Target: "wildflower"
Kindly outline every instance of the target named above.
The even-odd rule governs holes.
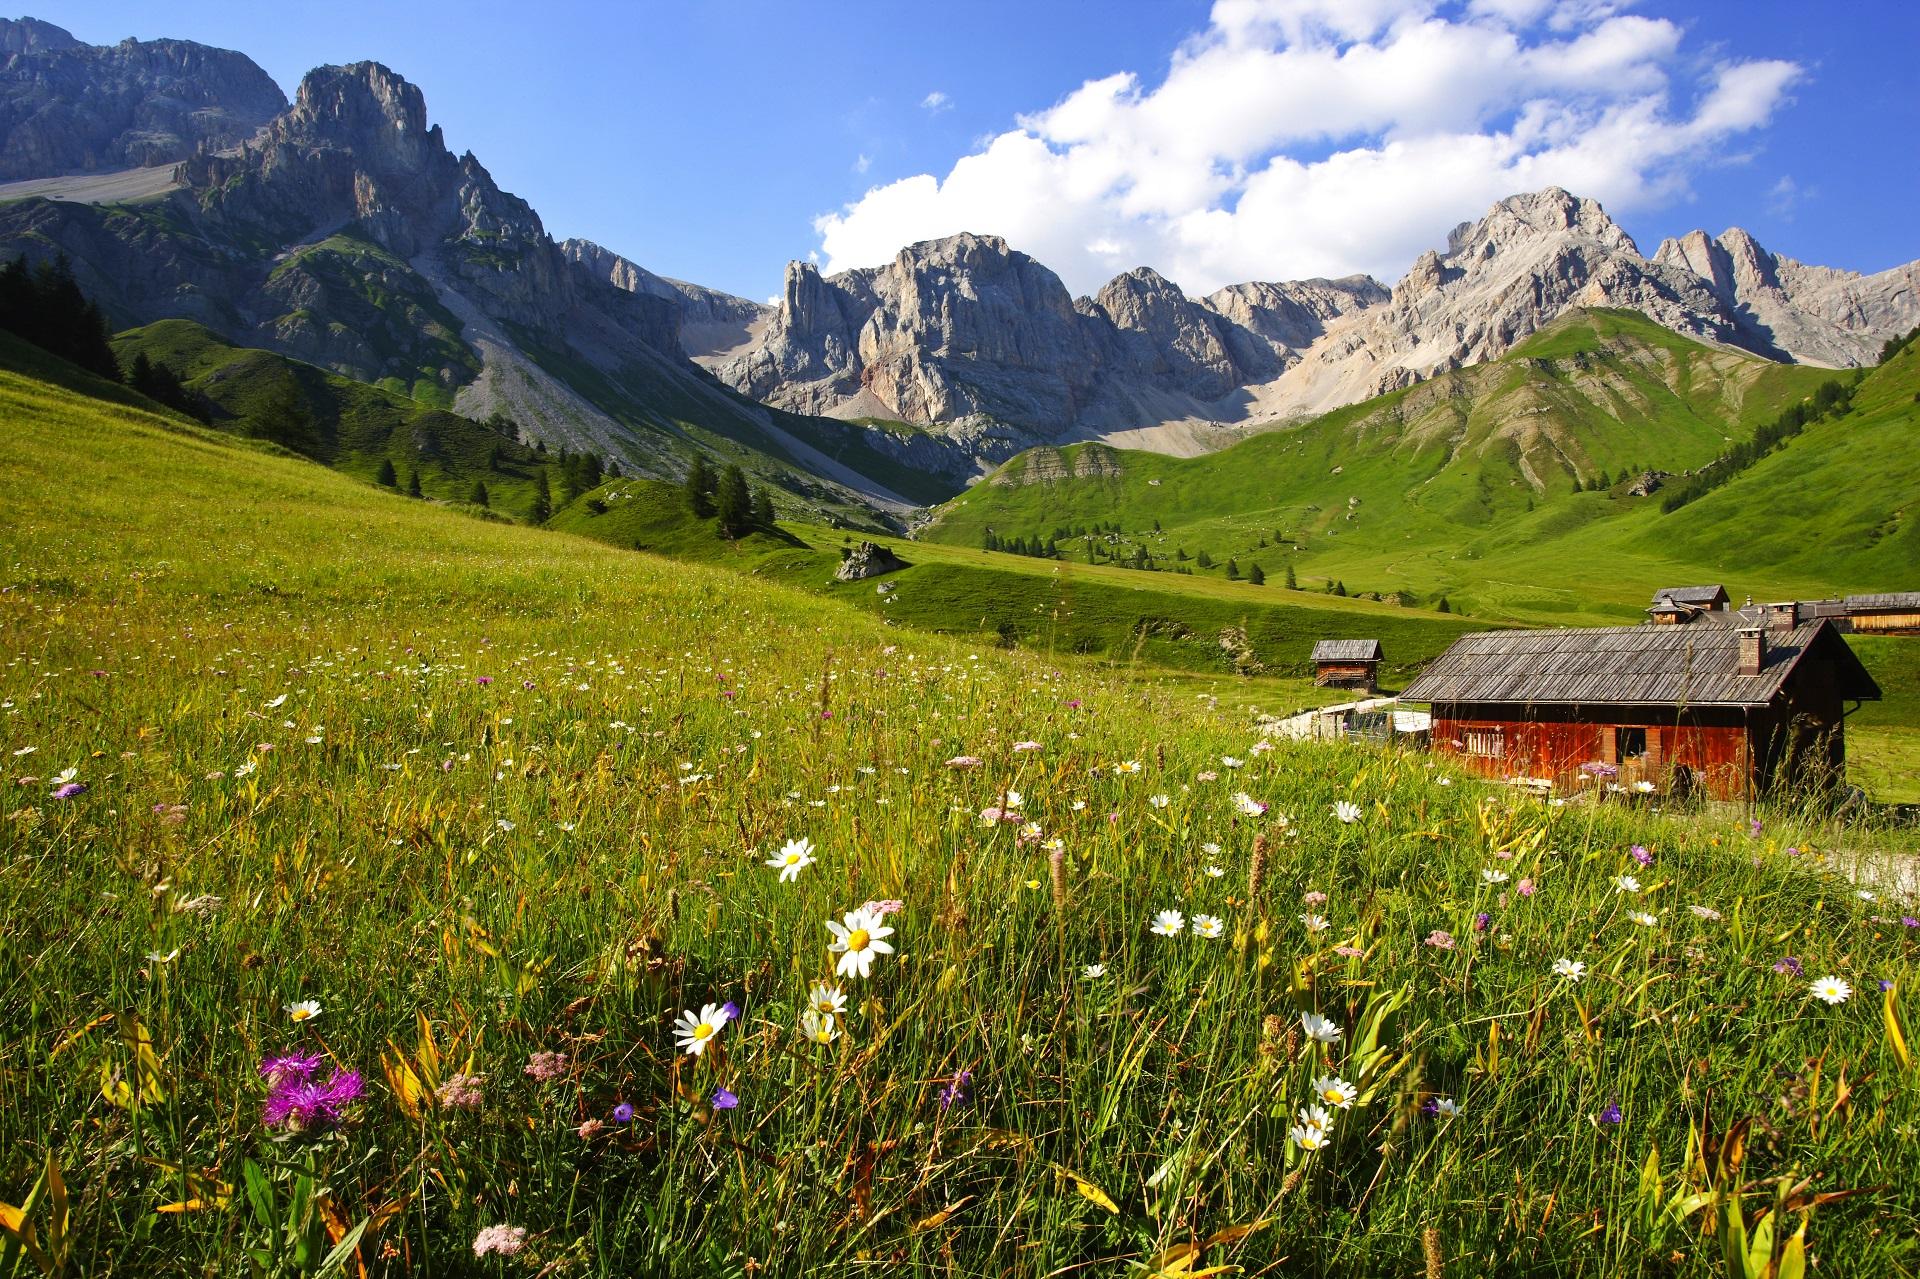
[[[728,1000],[721,1006],[721,1013],[728,1022],[737,1021],[741,1015],[741,1009],[734,1001]]]
[[[1352,1084],[1336,1076],[1319,1076],[1313,1080],[1313,1091],[1318,1100],[1327,1105],[1340,1109],[1349,1108],[1357,1098],[1357,1088]]]
[[[726,1024],[727,1016],[717,1005],[705,1004],[697,1014],[690,1010],[683,1011],[674,1029],[676,1044],[686,1055],[699,1056]]]
[[[1798,977],[1803,976],[1803,967],[1798,958],[1790,955],[1782,958],[1771,967],[1776,974]]]
[[[1194,934],[1205,939],[1218,939],[1223,933],[1223,923],[1218,917],[1204,914],[1195,914],[1191,927]]]
[[[296,1135],[324,1130],[338,1124],[344,1118],[346,1107],[361,1097],[365,1089],[360,1073],[334,1071],[324,1084],[308,1079],[287,1080],[271,1090],[263,1106],[262,1121],[266,1126]]]
[[[482,1103],[483,1097],[481,1087],[485,1076],[459,1073],[446,1078],[435,1090],[435,1097],[440,1105],[454,1109],[478,1109]]]
[[[1359,806],[1348,801],[1343,800],[1336,802],[1333,806],[1333,813],[1342,824],[1351,824],[1358,821],[1363,811]]]
[[[712,1107],[716,1110],[729,1110],[737,1107],[739,1103],[738,1096],[723,1086],[715,1090],[711,1098]]]
[[[1424,940],[1425,944],[1443,950],[1452,950],[1455,946],[1455,940],[1449,932],[1445,930],[1435,929]]]
[[[1233,796],[1233,802],[1239,811],[1246,816],[1255,817],[1264,815],[1269,807],[1265,802],[1255,800],[1243,791]]]
[[[1614,877],[1612,881],[1618,893],[1637,894],[1643,888],[1635,876],[1623,874]]]
[[[884,939],[893,934],[894,930],[884,925],[880,914],[862,909],[846,913],[843,924],[828,920],[826,925],[835,938],[828,950],[841,956],[836,965],[835,975],[870,977],[874,954],[891,954],[895,948]]]
[[[531,1054],[523,1073],[541,1083],[555,1082],[565,1077],[570,1065],[568,1056],[564,1053],[551,1051],[542,1051]]]
[[[1105,975],[1107,970],[1103,963],[1095,963],[1084,966],[1082,972],[1083,978],[1090,981],[1099,979]]]
[[[1326,1144],[1332,1119],[1327,1111],[1319,1106],[1300,1106],[1298,1113],[1298,1121],[1290,1130],[1289,1137],[1304,1150],[1310,1153],[1321,1148]]]
[[[597,1118],[588,1118],[581,1123],[576,1130],[577,1137],[583,1141],[589,1141],[601,1132],[605,1126],[604,1122]]]
[[[1216,865],[1209,864],[1205,868],[1204,872],[1208,878],[1215,879],[1223,877],[1226,873],[1224,869]]]
[[[1431,1112],[1436,1118],[1448,1119],[1458,1117],[1462,1112],[1462,1107],[1453,1099],[1445,1097],[1437,1097],[1430,1102]]]
[[[1224,755],[1219,758],[1222,766],[1228,769],[1236,769],[1241,768],[1244,764],[1244,760],[1239,758]]]
[[[1555,960],[1552,969],[1554,974],[1574,983],[1578,982],[1585,976],[1586,968],[1584,962],[1563,958]]]
[[[1749,820],[1749,835],[1756,838],[1764,831],[1764,826],[1761,820],[1754,818]]]
[[[52,793],[52,799],[64,800],[76,797],[86,792],[88,788],[86,784],[75,781],[68,781],[58,786]]]
[[[1028,740],[1015,743],[1012,749],[1017,753],[1035,751],[1042,749],[1041,743],[1037,741]]]
[[[954,768],[973,768],[980,767],[984,762],[980,757],[969,755],[959,755],[947,760],[947,766]]]
[[[1303,904],[1310,906],[1324,905],[1329,899],[1327,893],[1317,890],[1311,890],[1302,895]]]
[[[971,1081],[971,1074],[969,1070],[962,1069],[954,1074],[951,1079],[941,1090],[939,1096],[939,1103],[942,1110],[949,1110],[953,1105],[966,1101],[966,1095],[962,1089]]]
[[[834,1016],[810,1008],[803,1013],[800,1023],[800,1030],[803,1037],[811,1042],[819,1044],[830,1044],[839,1034]]]
[[[1324,931],[1331,927],[1330,922],[1326,917],[1312,913],[1304,913],[1298,917],[1309,933]]]
[[[1630,854],[1637,863],[1642,866],[1650,865],[1654,859],[1652,854],[1645,846],[1635,845],[1630,848]]]
[[[816,861],[810,839],[788,840],[779,851],[764,863],[767,867],[779,870],[779,882],[794,882],[803,869]]]
[[[293,1021],[297,1023],[311,1020],[318,1017],[321,1013],[322,1009],[318,1001],[310,1000],[289,1003],[284,1006],[284,1010]]]
[[[1301,1032],[1311,1041],[1329,1045],[1339,1041],[1343,1035],[1342,1029],[1331,1019],[1316,1013],[1309,1012],[1301,1014]]]
[[[808,1000],[809,1007],[820,1014],[831,1016],[840,1014],[844,1011],[847,996],[837,987],[823,983],[816,983],[809,989]]]
[[[1491,917],[1488,912],[1480,912],[1475,915],[1474,932],[1487,932],[1490,926]]]
[[[1510,877],[1508,873],[1496,868],[1485,868],[1479,873],[1483,882],[1489,885],[1495,885],[1507,882]]]
[[[1142,770],[1142,764],[1137,760],[1128,760],[1116,765],[1114,771],[1123,774],[1139,774]]]
[[[873,899],[863,904],[862,909],[878,918],[883,920],[888,914],[904,912],[904,902],[894,899]]]
[[[475,1237],[472,1247],[476,1257],[483,1257],[490,1254],[509,1256],[516,1254],[524,1248],[527,1232],[525,1228],[503,1225],[494,1225],[482,1229]]]
[[[1877,984],[1879,989],[1883,994],[1892,991],[1896,984],[1890,979],[1879,979]]]
[[[1690,912],[1699,918],[1710,922],[1719,921],[1722,917],[1721,913],[1716,909],[1702,905],[1689,905]]]
[[[1852,993],[1852,986],[1843,979],[1830,975],[1819,978],[1811,984],[1810,991],[1812,996],[1832,1006],[1836,1006],[1846,1001]]]
[[[1334,954],[1347,958],[1359,958],[1364,956],[1365,950],[1349,945],[1341,945],[1334,948]]]
[[[1907,928],[1920,928],[1920,919],[1910,915],[1903,915],[1900,921],[1902,925]]]
[[[1178,936],[1184,931],[1186,924],[1183,914],[1177,910],[1168,909],[1158,912],[1151,926],[1151,932],[1166,937]]]
[[[623,1102],[616,1105],[613,1110],[611,1116],[614,1123],[624,1125],[632,1122],[635,1114],[634,1108],[631,1104]]]
[[[290,1083],[304,1083],[309,1081],[322,1060],[321,1054],[296,1052],[264,1058],[258,1067],[260,1075],[266,1080],[270,1088],[277,1088]]]
[[[1536,888],[1534,880],[1529,877],[1524,877],[1516,884],[1516,889],[1522,897],[1529,898],[1534,895]]]
[[[1632,923],[1647,927],[1652,927],[1658,925],[1658,916],[1653,913],[1642,911],[1630,912],[1628,918]]]
[[[1150,797],[1148,802],[1154,807],[1160,809],[1164,809],[1168,807],[1171,801],[1169,796],[1165,794],[1157,794]]]

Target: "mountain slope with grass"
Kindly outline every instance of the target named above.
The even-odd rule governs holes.
[[[1584,311],[1555,322],[1504,356],[1201,458],[1177,459],[1088,445],[1029,451],[938,510],[921,537],[978,546],[989,536],[1056,539],[1066,556],[1127,560],[1145,551],[1155,565],[1221,574],[1229,558],[1278,580],[1289,570],[1301,584],[1438,602],[1491,619],[1576,624],[1632,616],[1658,586],[1699,577],[1758,592],[1802,593],[1897,588],[1915,561],[1901,556],[1920,475],[1900,438],[1914,422],[1902,359],[1862,375],[1778,364],[1689,341],[1629,311]],[[1671,515],[1661,513],[1662,492],[1716,466],[1718,457],[1829,383],[1855,393],[1856,410],[1809,427],[1782,452]],[[1802,457],[1825,459],[1801,481],[1788,481]],[[1753,527],[1736,534],[1737,509]],[[1202,550],[1215,568],[1195,567]]]
[[[174,1279],[320,1261],[350,1274],[418,1263],[590,1276],[893,1273],[1297,1273],[1319,1277],[1484,1273],[1702,1279],[1726,1275],[1727,1237],[1783,1275],[1814,1251],[1824,1272],[1898,1276],[1920,1265],[1906,1178],[1919,1110],[1909,833],[1792,809],[1683,813],[1590,789],[1557,806],[1451,772],[1445,761],[1349,743],[1260,743],[1242,714],[1094,664],[929,635],[766,581],[406,500],[265,444],[0,369],[0,749],[8,798],[0,808],[0,1246],[34,1272]]]

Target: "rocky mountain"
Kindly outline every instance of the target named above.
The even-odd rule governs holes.
[[[795,417],[746,400],[691,363],[680,342],[683,327],[738,315],[724,295],[672,286],[628,263],[631,288],[615,283],[611,254],[587,244],[563,250],[524,200],[500,189],[476,156],[450,152],[417,87],[377,62],[319,68],[305,76],[293,103],[240,146],[224,153],[199,150],[176,166],[177,187],[149,200],[105,206],[33,197],[0,205],[0,253],[67,254],[82,285],[121,326],[177,317],[195,320],[233,343],[266,348],[476,419],[506,416],[530,438],[616,457],[630,473],[675,477],[695,451],[742,464],[801,498],[828,506],[867,502],[900,508],[926,498],[929,480],[901,460],[917,451],[938,471],[956,450],[926,440],[909,450],[888,433]]]
[[[0,181],[174,163],[202,150],[231,148],[249,137],[287,105],[281,89],[260,67],[242,54],[181,40],[125,41],[113,46],[89,46],[55,25],[31,18],[0,21]]]
[[[790,264],[783,299],[752,346],[709,362],[723,380],[760,400],[813,413],[896,418],[967,438],[971,447],[1097,439],[1181,455],[1205,451],[1267,424],[1356,402],[1458,368],[1496,358],[1545,324],[1575,308],[1606,307],[1636,310],[1677,333],[1777,360],[1848,367],[1868,361],[1884,339],[1920,323],[1919,263],[1870,277],[1774,258],[1741,232],[1669,242],[1649,260],[1598,203],[1551,188],[1502,200],[1483,219],[1456,227],[1443,251],[1425,253],[1391,291],[1371,278],[1234,285],[1197,300],[1148,268],[1131,271],[1075,302],[1052,272],[995,237],[967,235],[910,246],[886,266],[824,277],[804,262]]]
[[[772,311],[768,306],[703,286],[660,276],[589,240],[575,238],[560,242],[561,251],[571,260],[625,291],[666,299],[678,308],[680,345],[693,357],[709,356],[735,349],[750,341]]]

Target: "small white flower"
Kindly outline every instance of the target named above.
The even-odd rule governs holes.
[[[1299,916],[1300,920],[1310,933],[1324,931],[1331,927],[1330,922],[1326,917],[1313,913],[1307,913]]]
[[[1103,963],[1095,963],[1084,966],[1082,973],[1084,980],[1096,980],[1104,976],[1107,970]]]
[[[687,1055],[698,1057],[726,1025],[727,1015],[720,1006],[705,1004],[697,1013],[691,1010],[682,1011],[674,1030],[676,1045]]]
[[[1511,877],[1507,872],[1494,868],[1485,868],[1479,873],[1483,882],[1489,885],[1496,885],[1507,882]]]
[[[894,934],[894,929],[884,925],[882,915],[862,908],[845,913],[844,924],[829,920],[825,924],[835,938],[828,951],[840,954],[834,975],[870,977],[874,954],[893,954],[894,948],[884,939]]]
[[[1710,921],[1718,921],[1723,917],[1718,910],[1707,906],[1695,904],[1688,907],[1690,912],[1700,919]]]
[[[1359,805],[1343,800],[1335,803],[1333,810],[1334,814],[1342,824],[1351,824],[1358,821],[1363,813]]]
[[[1336,1076],[1320,1076],[1313,1080],[1313,1092],[1320,1103],[1340,1109],[1350,1108],[1357,1098],[1357,1088],[1351,1083]]]
[[[1843,979],[1829,975],[1820,978],[1811,983],[1810,990],[1811,995],[1831,1005],[1837,1005],[1846,1001],[1852,993],[1852,985]]]
[[[1331,1044],[1339,1041],[1344,1033],[1337,1023],[1328,1018],[1316,1013],[1302,1013],[1301,1022],[1302,1032],[1310,1040],[1323,1044]]]
[[[1194,934],[1205,939],[1216,939],[1223,935],[1223,923],[1218,917],[1204,914],[1195,914],[1191,926]]]
[[[1207,842],[1202,844],[1202,851],[1210,857],[1215,857],[1219,856],[1222,850],[1221,845],[1216,842]]]
[[[1652,927],[1658,925],[1658,916],[1653,913],[1642,911],[1630,912],[1628,918],[1635,924],[1647,927]]]
[[[815,983],[808,991],[808,1007],[815,1012],[823,1015],[836,1016],[844,1012],[847,997],[838,987],[824,983]]]
[[[802,870],[817,860],[812,854],[812,846],[807,838],[787,841],[779,851],[763,864],[780,871],[778,878],[780,882],[794,882]]]
[[[1626,874],[1614,876],[1613,883],[1617,892],[1629,894],[1637,894],[1643,889],[1636,877]]]
[[[1245,760],[1230,756],[1222,756],[1220,759],[1222,766],[1229,769],[1237,769],[1243,767]]]
[[[1260,801],[1255,800],[1242,791],[1233,796],[1233,802],[1242,814],[1253,817],[1264,815],[1267,810],[1268,805]]]
[[[1164,809],[1168,807],[1171,801],[1169,796],[1165,794],[1157,794],[1149,797],[1149,803],[1154,807],[1160,809]]]
[[[1571,982],[1578,983],[1584,976],[1587,968],[1583,962],[1564,958],[1555,960],[1551,970],[1557,975]]]
[[[1439,1118],[1451,1118],[1458,1117],[1462,1112],[1462,1107],[1451,1098],[1442,1097],[1435,1099],[1433,1104],[1435,1116]]]
[[[1324,1108],[1319,1106],[1300,1106],[1298,1113],[1299,1122],[1290,1129],[1289,1137],[1304,1150],[1310,1153],[1322,1148],[1327,1142],[1332,1118]]]
[[[1210,878],[1216,879],[1223,877],[1226,873],[1224,869],[1216,865],[1211,864],[1205,867],[1204,873]]]
[[[318,1001],[310,1000],[291,1002],[284,1006],[284,1010],[293,1021],[297,1023],[311,1020],[317,1018],[322,1013],[322,1007]]]
[[[800,1022],[800,1029],[802,1036],[811,1042],[819,1044],[829,1044],[840,1035],[834,1015],[820,1013],[810,1008],[803,1013]]]
[[[288,699],[288,694],[284,693],[264,703],[264,706],[268,709],[275,709],[285,704]]]
[[[1178,910],[1167,909],[1158,912],[1151,926],[1151,931],[1158,935],[1168,937],[1178,936],[1184,931],[1186,924],[1184,915]]]

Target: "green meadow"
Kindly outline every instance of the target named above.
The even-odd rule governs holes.
[[[385,491],[276,448],[0,370],[0,759],[0,1275],[1484,1274],[1692,1276],[1915,1273],[1913,1148],[1919,1119],[1911,833],[1793,810],[1670,812],[1589,793],[1547,802],[1473,781],[1420,754],[1259,741],[1216,666],[1154,675],[1182,641],[1128,630],[1159,577],[907,545],[896,591],[823,585],[839,548],[816,528],[678,560],[577,535],[602,518],[670,553],[685,532],[607,494],[538,530]],[[1216,582],[1185,597],[1214,626],[1269,627],[1283,657],[1316,625],[1361,617],[1409,653],[1463,618]]]

